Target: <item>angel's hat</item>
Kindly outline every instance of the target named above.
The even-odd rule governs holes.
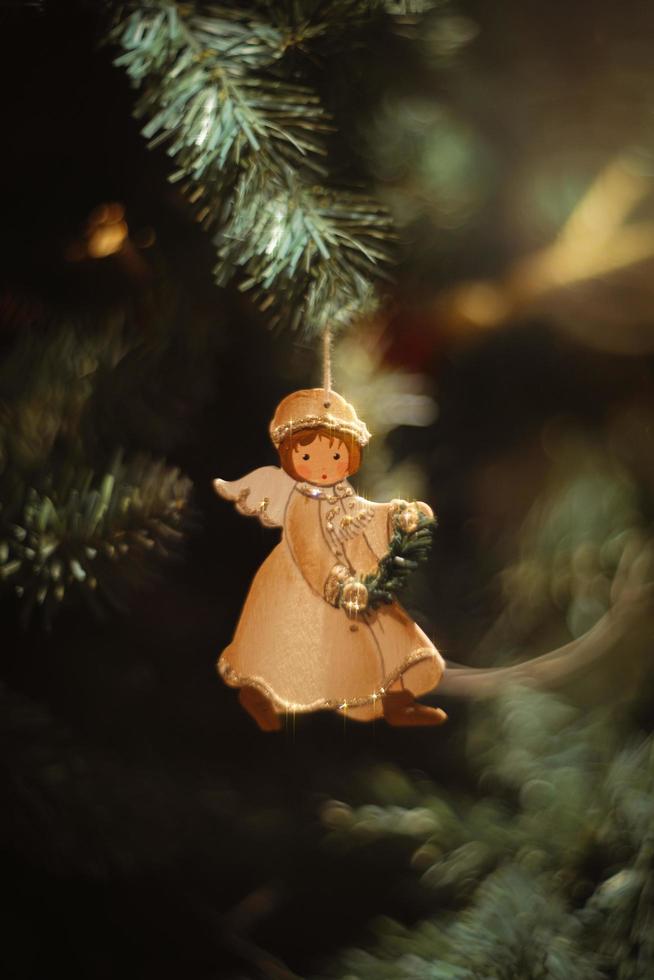
[[[359,419],[353,406],[333,390],[327,391],[323,388],[315,388],[296,391],[284,398],[277,408],[269,428],[271,438],[276,448],[289,434],[303,430],[324,427],[336,433],[351,435],[361,447],[366,446],[370,438],[370,434],[365,424]]]

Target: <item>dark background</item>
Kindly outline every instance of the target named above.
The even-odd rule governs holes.
[[[264,319],[235,291],[212,285],[213,247],[166,176],[171,166],[163,151],[149,152],[131,115],[134,96],[102,38],[108,20],[101,4],[0,4],[3,109],[1,271],[4,316],[0,348],[8,353],[23,328],[46,331],[63,315],[92,321],[118,306],[133,310],[132,329],[147,338],[162,306],[144,299],[167,283],[175,283],[175,335],[180,346],[201,334],[204,354],[196,379],[191,358],[162,377],[144,364],[143,387],[165,421],[148,434],[116,396],[98,433],[98,453],[111,441],[163,453],[193,479],[192,519],[182,555],[162,570],[156,584],[132,596],[127,614],[98,621],[81,605],[63,608],[50,632],[35,620],[26,631],[18,625],[16,599],[2,601],[2,782],[9,794],[0,814],[7,908],[1,952],[5,977],[38,977],[62,968],[72,977],[267,976],[259,950],[267,949],[301,973],[315,970],[322,956],[365,935],[368,921],[382,913],[410,923],[426,913],[430,899],[407,865],[408,844],[368,845],[336,859],[321,844],[320,806],[329,799],[360,799],[403,791],[371,788],[398,773],[423,773],[450,792],[475,792],[465,747],[468,705],[436,698],[451,714],[447,727],[436,732],[349,724],[327,714],[303,717],[277,737],[259,733],[215,674],[214,660],[229,640],[250,579],[271,546],[275,534],[244,520],[211,493],[211,477],[233,478],[276,459],[267,438],[267,422],[280,396],[315,379],[316,356],[309,342],[268,332]],[[401,428],[390,436],[396,459],[414,456],[425,473],[441,524],[434,555],[407,600],[446,657],[465,663],[503,608],[500,572],[515,559],[520,526],[552,465],[543,447],[544,426],[560,419],[631,469],[646,521],[651,510],[650,432],[642,421],[630,445],[609,448],[607,432],[626,405],[652,418],[651,258],[598,281],[591,296],[606,296],[599,311],[578,290],[529,306],[487,329],[443,311],[442,297],[458,282],[499,277],[524,255],[546,246],[598,169],[625,150],[651,160],[654,92],[651,68],[651,9],[644,4],[466,4],[457,11],[477,28],[460,62],[411,63],[410,47],[399,43],[395,73],[389,78],[387,40],[366,53],[365,72],[348,62],[341,74],[328,59],[316,76],[344,131],[336,152],[419,206],[417,218],[402,225],[403,247],[391,313],[385,316],[385,368],[421,371],[437,393],[439,417],[428,429]],[[451,172],[395,174],[361,134],[362,121],[407,93],[428,101],[437,97],[469,135],[469,156]],[[134,240],[153,229],[154,245],[135,249],[138,261],[71,262],[67,251],[99,203],[121,201]],[[529,640],[531,653],[568,638],[558,619]],[[447,214],[442,205],[466,172],[467,214]],[[549,174],[548,192],[525,212],[516,188],[541,185]],[[367,80],[357,106],[349,106],[343,88],[358,72]]]

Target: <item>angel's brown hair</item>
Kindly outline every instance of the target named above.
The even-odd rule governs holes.
[[[355,474],[361,465],[362,449],[352,434],[343,433],[325,426],[321,426],[314,428],[301,430],[289,434],[283,439],[278,448],[282,468],[295,480],[303,479],[295,470],[293,464],[293,451],[296,447],[309,445],[318,436],[329,440],[330,446],[335,440],[341,443],[348,449],[349,459],[348,475]]]

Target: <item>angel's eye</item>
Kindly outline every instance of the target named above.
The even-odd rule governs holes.
[[[340,453],[335,453],[333,457],[334,460],[339,460],[341,457]]]
[[[308,461],[310,459],[310,455],[306,453],[305,453],[302,458],[304,461]]]

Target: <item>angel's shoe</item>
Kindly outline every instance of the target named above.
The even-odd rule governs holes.
[[[447,713],[440,708],[432,708],[419,703],[409,691],[403,690],[390,692],[385,695],[383,700],[384,718],[390,725],[406,727],[413,726],[435,726],[440,725],[447,721]]]
[[[238,699],[243,708],[251,715],[262,731],[277,731],[281,729],[282,723],[270,700],[257,688],[249,686],[245,686],[240,689]]]

